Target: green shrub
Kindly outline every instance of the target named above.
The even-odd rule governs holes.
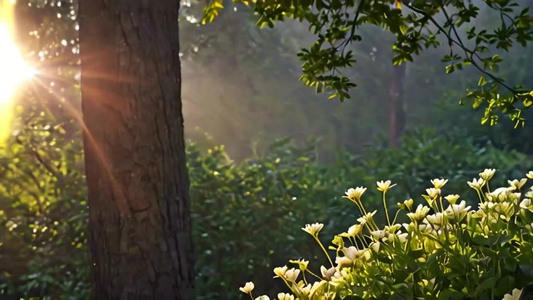
[[[367,188],[360,187],[348,190],[345,197],[356,205],[362,216],[345,232],[335,236],[329,249],[335,251],[335,260],[330,258],[318,236],[324,224],[316,223],[307,225],[302,229],[313,237],[330,262],[327,266],[311,267],[306,260],[290,261],[295,267],[290,269],[286,266],[275,268],[274,273],[289,287],[290,293],[278,293],[278,300],[299,299],[517,299],[528,291],[533,285],[533,188],[522,197],[521,190],[528,179],[508,180],[508,186],[491,190],[489,183],[494,174],[495,169],[487,169],[467,184],[478,194],[479,208],[473,209],[458,195],[444,195],[441,189],[449,180],[432,179],[433,187],[426,189],[426,194],[422,195],[428,205],[416,204],[410,199],[398,204],[398,212],[404,210],[409,221],[401,225],[387,215],[387,226],[379,227],[373,218],[377,211],[367,212],[365,208],[366,199],[362,197]],[[386,193],[394,186],[390,181],[381,181],[376,184],[382,193],[384,209],[387,213]],[[241,290],[253,299],[253,283],[247,283]],[[526,176],[533,180],[533,170]],[[255,299],[269,299],[266,295]]]
[[[321,220],[329,220],[323,230],[323,234],[332,234],[350,225],[356,217],[344,204],[341,198],[335,191],[348,189],[355,181],[367,185],[390,176],[405,187],[397,186],[394,191],[402,200],[419,195],[424,191],[424,179],[430,179],[449,169],[460,174],[449,178],[464,180],[473,177],[474,171],[488,166],[501,168],[499,172],[509,177],[516,172],[529,168],[527,157],[519,153],[475,145],[471,142],[424,131],[406,135],[400,148],[373,148],[360,158],[343,152],[333,164],[318,165],[314,142],[297,146],[289,139],[280,140],[262,151],[262,155],[238,163],[231,161],[222,147],[207,149],[202,145],[188,144],[187,153],[190,178],[194,241],[196,250],[198,299],[238,299],[241,293],[233,288],[249,279],[263,283],[255,290],[264,293],[281,292],[282,286],[270,280],[270,268],[284,262],[287,257],[295,259],[305,257],[315,264],[327,262],[319,249],[312,247],[313,241],[304,236],[294,234],[303,224]],[[20,131],[10,139],[0,157],[0,217],[3,259],[1,266],[7,273],[2,276],[1,295],[11,295],[13,299],[36,297],[43,299],[84,299],[89,293],[89,270],[90,263],[87,241],[87,207],[83,168],[82,146],[78,133],[72,130],[70,121],[50,118],[47,114],[33,113],[21,122]],[[367,208],[373,210],[379,207],[381,201],[367,202]],[[370,199],[378,199],[376,191],[366,191]],[[382,214],[375,219],[378,224],[385,221]],[[16,268],[7,268],[8,263],[18,262]]]
[[[378,180],[388,179],[398,184],[396,194],[406,199],[418,196],[423,193],[427,182],[433,178],[444,177],[450,180],[447,188],[466,196],[471,191],[465,181],[476,176],[479,171],[488,167],[498,169],[499,176],[493,179],[500,185],[505,183],[505,178],[517,177],[533,167],[533,161],[529,156],[512,149],[501,150],[492,146],[488,143],[483,144],[473,138],[466,138],[459,132],[450,132],[446,135],[431,129],[413,131],[401,137],[401,146],[395,149],[384,146],[378,148],[374,146],[366,151],[359,163],[365,170],[367,175],[363,179],[368,179],[361,183],[367,185],[373,184]]]
[[[83,168],[83,151],[78,132],[73,134],[72,123],[65,119],[53,118],[47,114],[30,111],[24,117],[23,124],[0,150],[0,226],[1,245],[0,268],[3,273],[0,299],[16,299],[34,297],[41,299],[85,299],[89,297],[89,275],[90,263],[87,242],[87,205],[85,179]]]
[[[349,179],[360,176],[358,168],[351,170],[349,166],[333,168],[319,166],[314,163],[314,145],[303,147],[292,147],[287,138],[271,146],[263,157],[248,159],[238,165],[228,160],[223,148],[217,146],[203,155],[194,144],[188,146],[188,160],[191,184],[190,193],[192,201],[193,233],[197,258],[197,286],[199,299],[237,299],[239,294],[231,287],[253,276],[255,281],[269,282],[270,276],[266,273],[273,266],[282,262],[285,257],[319,257],[319,253],[312,247],[308,239],[293,234],[300,224],[317,218],[322,219],[332,215],[340,215],[339,221],[334,220],[327,226],[332,229],[348,225],[349,213],[336,204],[342,199],[332,192],[336,188],[346,188],[349,184]],[[279,290],[278,286],[265,284],[262,288],[266,291]],[[346,177],[338,176],[334,172],[344,172]],[[324,199],[318,203],[316,199]]]
[[[327,165],[315,164],[315,144],[295,148],[288,139],[282,140],[268,148],[263,156],[245,160],[239,164],[230,161],[222,148],[213,148],[205,154],[195,144],[188,146],[188,152],[195,245],[197,251],[198,299],[238,299],[234,286],[249,280],[263,283],[255,288],[261,293],[281,291],[282,286],[270,280],[272,267],[283,263],[287,257],[294,259],[305,257],[316,263],[323,263],[324,258],[307,237],[293,234],[304,224],[320,220],[328,220],[323,230],[327,235],[348,227],[356,218],[353,211],[349,210],[335,191],[348,189],[355,181],[367,185],[390,176],[405,186],[395,186],[395,193],[402,200],[417,197],[425,191],[425,179],[430,180],[443,171],[447,175],[458,172],[450,178],[463,181],[470,179],[486,166],[499,167],[499,173],[511,177],[531,166],[528,156],[514,151],[503,151],[490,147],[475,146],[470,140],[457,141],[452,137],[439,135],[430,130],[406,135],[398,149],[385,148],[371,149],[359,158],[343,152],[335,163]],[[467,195],[468,185],[450,184],[451,188]],[[365,202],[367,208],[373,210],[379,208],[381,200]],[[368,191],[369,199],[379,199],[377,191]],[[385,222],[384,213],[375,217],[378,224]]]

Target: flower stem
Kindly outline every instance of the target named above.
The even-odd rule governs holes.
[[[396,222],[396,220],[399,214],[400,210],[397,210],[397,211],[393,220],[393,224],[397,223]]]
[[[365,214],[364,212],[364,208],[361,207],[363,206],[358,203],[359,202],[353,201],[357,206],[363,216]]]
[[[315,237],[315,239],[318,243],[328,259],[332,267],[334,267],[334,264],[333,264],[331,259],[328,253],[324,247],[321,242],[318,238],[319,237]]]
[[[480,203],[483,203],[484,201],[484,196],[482,196],[482,190],[480,189],[476,189],[478,188],[475,189],[478,195],[479,200],[480,198]]]
[[[383,203],[385,211],[388,224],[389,227],[391,225],[389,216],[387,207],[386,203],[386,199],[385,194],[386,196],[386,191],[384,191],[383,194]]]
[[[324,279],[323,278],[319,276],[307,269],[305,270],[313,276],[320,280]]]

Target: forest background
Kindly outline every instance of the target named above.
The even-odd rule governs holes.
[[[343,103],[313,91],[300,82],[301,68],[296,53],[314,41],[305,23],[283,22],[272,29],[255,27],[257,17],[243,4],[224,1],[225,8],[212,24],[201,26],[205,2],[183,1],[180,19],[184,114],[191,188],[198,299],[238,299],[238,289],[245,281],[266,282],[260,288],[270,293],[282,288],[270,280],[272,268],[283,263],[288,258],[317,257],[308,238],[295,234],[304,224],[317,221],[327,222],[325,232],[341,232],[357,216],[341,198],[345,190],[356,185],[373,186],[377,180],[389,179],[399,184],[393,195],[398,202],[420,195],[431,179],[443,176],[458,184],[447,187],[457,193],[468,194],[465,182],[487,167],[498,168],[501,178],[516,178],[532,168],[533,142],[529,137],[533,123],[515,129],[511,121],[503,120],[495,128],[479,124],[484,111],[471,109],[472,103],[457,104],[466,89],[478,84],[479,74],[474,68],[448,74],[441,59],[447,50],[443,48],[424,52],[403,68],[399,82],[392,62],[394,37],[378,27],[366,28],[361,33],[365,42],[352,45],[358,65],[348,73],[359,85]],[[19,93],[13,107],[12,130],[0,157],[0,235],[2,242],[0,261],[2,294],[14,299],[36,297],[47,299],[86,299],[89,293],[89,257],[86,232],[87,215],[80,127],[77,121],[80,113],[78,23],[76,1],[18,0],[16,11],[18,42],[29,60],[37,63],[48,75]],[[499,51],[504,60],[498,73],[510,81],[532,86],[533,49],[516,46],[510,53]],[[401,137],[391,142],[389,102],[391,93],[397,93],[401,81]],[[479,26],[491,28],[494,16],[487,10],[478,18]],[[526,111],[526,119],[533,113]]]

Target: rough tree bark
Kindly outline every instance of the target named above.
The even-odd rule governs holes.
[[[86,170],[89,198],[89,218],[91,249],[93,260],[93,299],[194,299],[190,209],[188,194],[189,185],[186,167],[184,146],[179,51],[178,21],[179,0],[79,0],[82,97]]]

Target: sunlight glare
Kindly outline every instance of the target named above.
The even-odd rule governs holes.
[[[28,66],[21,56],[16,46],[12,40],[8,29],[6,25],[0,23],[0,104],[7,102],[10,100],[19,84],[33,77],[35,72],[32,68]]]
[[[0,0],[0,150],[6,140],[11,134],[11,125],[13,104],[11,100],[15,92],[22,82],[31,78],[35,73],[33,69],[25,63],[21,55],[14,42],[13,34],[14,22],[14,5],[16,1],[12,0]]]

